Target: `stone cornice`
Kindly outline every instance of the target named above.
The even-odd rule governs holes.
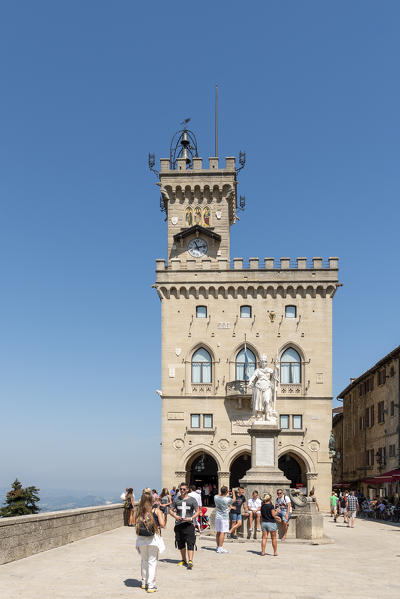
[[[190,282],[166,283],[157,282],[156,287],[160,299],[169,299],[174,296],[177,299],[186,299],[193,298],[197,300],[201,298],[207,299],[209,297],[230,299],[245,298],[272,298],[283,297],[281,298],[312,297],[333,298],[338,286],[337,281],[319,281],[313,284],[305,282],[295,285],[291,282],[270,285],[256,285],[249,284],[226,282],[220,282],[212,284],[198,283],[194,284]]]

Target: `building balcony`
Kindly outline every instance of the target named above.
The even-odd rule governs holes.
[[[226,398],[229,400],[236,400],[236,407],[240,409],[244,408],[251,411],[252,390],[247,381],[235,380],[237,381],[231,381],[226,384]]]
[[[231,381],[226,384],[226,394],[227,398],[251,398],[252,394],[252,390],[247,381],[235,380],[237,381]]]

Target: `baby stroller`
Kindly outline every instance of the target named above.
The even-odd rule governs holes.
[[[208,515],[207,514],[207,508],[203,506],[203,507],[199,508],[201,509],[201,514],[199,517],[200,530],[202,531],[206,530],[210,528],[210,519]]]

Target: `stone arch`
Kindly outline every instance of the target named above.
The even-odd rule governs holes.
[[[256,295],[258,295],[262,297],[263,298],[265,298],[265,288],[263,286],[259,285],[256,289]]]
[[[276,290],[276,295],[281,297],[284,298],[286,297],[286,292],[284,287],[280,285],[279,285]]]
[[[275,288],[272,286],[268,286],[266,290],[266,296],[268,296],[268,294],[271,298],[275,298],[276,296]]]
[[[243,286],[239,286],[237,289],[237,297],[241,296],[243,298],[247,298],[247,292]]]
[[[170,290],[170,297],[174,297],[174,298],[178,299],[178,289],[175,287],[171,287]]]
[[[306,295],[308,295],[313,298],[315,297],[315,290],[313,286],[309,285],[306,289]]]
[[[227,296],[227,292],[225,287],[221,286],[218,289],[218,295],[220,295],[224,298],[228,297]]]
[[[333,297],[336,291],[336,287],[332,285],[329,285],[326,290],[326,295],[330,297]]]
[[[289,297],[294,299],[296,296],[296,292],[293,286],[291,285],[289,285],[286,290],[286,297],[290,296]]]
[[[244,342],[239,342],[235,347],[231,354],[229,359],[231,363],[235,363],[236,357],[239,352],[244,348]],[[252,344],[247,342],[246,343],[247,348],[253,352],[256,357],[256,358],[258,362],[260,358],[260,354],[256,347]]]
[[[231,470],[230,469],[234,460],[244,453],[247,453],[251,455],[251,445],[252,444],[248,443],[235,448],[229,452],[225,458],[225,462],[227,470]]]
[[[236,295],[236,291],[234,287],[233,286],[229,286],[227,292],[228,297],[229,295],[234,298],[238,297]]]
[[[164,287],[160,287],[160,293],[167,299],[169,299],[169,291],[166,287],[162,286]]]
[[[204,286],[200,286],[198,291],[198,295],[199,297],[201,296],[206,299],[208,298],[208,291]]]
[[[193,296],[196,299],[198,299],[198,292],[196,288],[192,286],[192,287],[189,288],[189,296]]]
[[[316,295],[320,295],[323,299],[325,296],[326,292],[323,286],[322,285],[318,285],[316,289]]]
[[[278,355],[280,360],[282,354],[289,348],[291,347],[297,351],[297,352],[300,356],[302,362],[306,362],[307,358],[303,349],[303,348],[296,343],[291,341],[286,341],[278,350]]]
[[[203,348],[210,354],[212,362],[214,363],[215,361],[215,356],[213,351],[211,347],[206,343],[202,342],[198,342],[188,351],[186,359],[189,362],[191,362],[193,354],[198,350],[198,349]]]
[[[210,446],[205,446],[199,443],[193,446],[192,446],[182,455],[181,460],[181,464],[179,469],[182,471],[187,470],[187,468],[191,466],[193,462],[197,457],[203,453],[209,454],[213,457],[217,464],[219,470],[221,470],[221,457],[215,449]]]
[[[315,465],[311,457],[301,448],[295,445],[290,444],[278,449],[278,460],[284,456],[288,454],[292,454],[300,460],[304,466],[304,474],[312,473],[316,471],[315,469]]]
[[[237,454],[234,459],[232,459],[229,466],[230,480],[229,484],[230,488],[238,486],[240,480],[244,477],[246,473],[251,467],[251,450],[245,450],[244,451],[242,447],[242,451]]]
[[[188,298],[188,292],[187,288],[182,286],[179,290],[180,297]]]
[[[302,285],[298,285],[296,289],[296,295],[298,295],[303,298],[305,297],[305,290],[303,286]]]

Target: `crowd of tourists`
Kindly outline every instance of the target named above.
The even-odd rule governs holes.
[[[159,495],[156,490],[148,488],[144,489],[136,508],[133,489],[129,488],[121,495],[127,516],[127,525],[136,527],[136,547],[141,557],[141,588],[150,593],[157,591],[156,576],[158,557],[166,549],[161,533],[166,524],[168,516],[174,519],[175,546],[180,552],[180,559],[178,565],[186,567],[190,571],[193,567],[193,559],[196,542],[196,531],[200,532],[204,523],[203,519],[206,508],[202,503],[205,496],[209,505],[211,492],[203,495],[203,489],[183,483],[178,488],[164,489]],[[262,532],[261,547],[261,555],[265,557],[267,540],[270,534],[274,557],[277,556],[277,537],[278,523],[282,523],[283,532],[282,541],[286,539],[290,519],[292,515],[291,499],[279,488],[275,502],[270,494],[266,493],[260,498],[256,490],[247,501],[242,487],[230,490],[226,486],[222,486],[219,494],[212,494],[215,511],[216,554],[229,553],[223,546],[226,534],[233,540],[238,538],[237,533],[243,522],[243,516],[248,516],[250,529]]]
[[[364,498],[360,506],[360,515],[364,517],[394,522],[400,522],[400,506],[399,497],[396,495],[390,498],[380,496],[376,496],[372,498]]]
[[[376,496],[373,498],[368,498],[360,491],[349,491],[333,491],[330,499],[331,515],[336,523],[339,517],[343,517],[343,520],[349,527],[354,528],[354,521],[357,516],[391,521],[396,522],[400,522],[400,504],[399,497],[396,493],[390,500],[386,497]]]

